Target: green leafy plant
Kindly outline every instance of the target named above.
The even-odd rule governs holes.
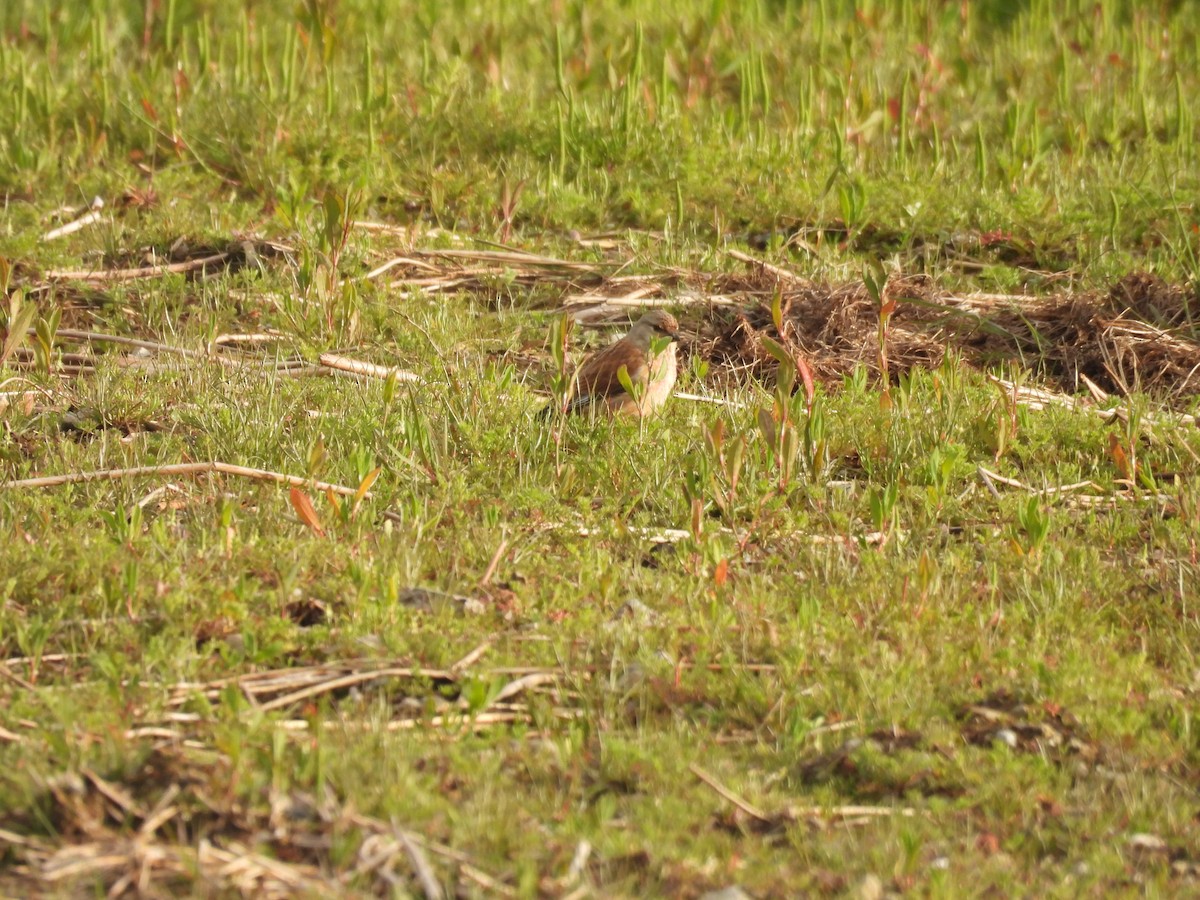
[[[569,398],[573,387],[573,378],[568,367],[568,348],[574,321],[568,313],[551,320],[549,339],[549,346],[553,368],[551,375],[551,387],[553,408],[557,410],[564,409]]]
[[[436,438],[426,413],[416,398],[410,395],[406,404],[405,412],[396,423],[400,445],[391,445],[390,450],[396,457],[421,472],[434,484],[438,484],[439,459],[446,451],[447,432],[443,429]]]
[[[786,491],[795,474],[797,462],[801,462],[799,451],[804,450],[802,464],[807,475],[812,478],[823,471],[828,461],[828,453],[824,412],[811,375],[806,364],[778,342],[767,336],[762,336],[763,346],[777,360],[776,381],[771,408],[760,408],[757,414],[758,429],[773,459],[778,476],[778,490]],[[794,391],[797,376],[802,378],[804,389],[803,394]]]
[[[1035,556],[1040,553],[1050,532],[1051,520],[1049,510],[1040,503],[1038,497],[1034,495],[1018,506],[1017,521],[1023,541],[1021,546],[1026,555]]]
[[[962,445],[950,444],[939,444],[930,450],[925,463],[925,477],[933,502],[940,509],[950,493],[958,467],[966,457],[966,453]]]
[[[897,308],[897,302],[889,292],[888,279],[881,262],[876,261],[863,271],[863,282],[871,299],[875,306],[878,320],[877,335],[877,361],[880,377],[880,387],[881,391],[880,404],[883,409],[892,408],[892,401],[888,357],[887,352],[891,317]]]
[[[137,540],[141,536],[143,525],[143,511],[141,507],[135,504],[127,508],[119,507],[112,511],[104,510],[98,510],[99,514],[110,536],[115,542],[128,548],[132,548]]]
[[[37,315],[37,305],[25,298],[23,291],[17,290],[8,295],[7,309],[4,319],[4,337],[0,345],[0,369],[4,366],[13,354],[28,338],[28,333]],[[0,273],[6,280],[8,274]]]
[[[897,503],[899,496],[899,483],[894,481],[885,486],[872,489],[869,495],[869,506],[872,526],[875,532],[887,536],[895,529],[897,516]]]

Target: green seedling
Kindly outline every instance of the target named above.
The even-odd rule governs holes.
[[[887,535],[894,531],[897,519],[897,503],[899,496],[899,486],[897,482],[892,482],[884,487],[871,490],[869,497],[869,504],[872,526],[875,532]]]
[[[556,410],[564,409],[569,398],[573,387],[573,379],[568,368],[568,346],[574,321],[570,315],[565,313],[551,322],[549,340],[549,346],[553,368],[551,379],[552,401]]]
[[[1051,519],[1048,509],[1041,504],[1037,496],[1030,496],[1025,502],[1018,506],[1017,521],[1023,541],[1021,548],[1026,555],[1037,556],[1045,544],[1050,531]]]
[[[878,320],[877,333],[877,363],[880,375],[880,386],[881,390],[880,403],[882,409],[890,409],[892,405],[891,389],[887,349],[891,316],[896,311],[896,300],[888,293],[888,279],[881,262],[875,261],[870,267],[863,270],[863,282],[870,297],[875,306]]]

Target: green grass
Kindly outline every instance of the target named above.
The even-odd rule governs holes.
[[[1196,729],[1200,431],[1157,398],[1132,395],[1111,422],[1085,409],[1016,405],[958,357],[898,376],[883,403],[877,377],[861,367],[805,396],[780,398],[797,437],[788,478],[757,414],[775,403],[776,382],[685,364],[681,391],[717,390],[733,407],[676,400],[647,423],[536,420],[553,375],[550,313],[580,280],[499,267],[468,290],[428,293],[358,276],[411,248],[405,235],[348,227],[360,218],[406,227],[416,249],[510,246],[651,278],[673,268],[715,276],[745,269],[722,251],[737,246],[820,281],[849,282],[877,263],[960,291],[1102,291],[1128,271],[1150,271],[1196,295],[1200,28],[1196,4],[970,4],[708,3],[413,4],[195,2],[58,4],[16,0],[0,9],[1,317],[38,328],[0,373],[0,391],[38,391],[0,407],[0,479],[213,460],[355,487],[380,470],[360,507],[304,486],[311,516],[280,485],[225,475],[122,479],[0,493],[0,893],[78,895],[139,877],[128,842],[158,809],[177,809],[141,838],[182,861],[149,865],[151,885],[180,894],[267,890],[266,880],[236,884],[202,848],[263,854],[295,868],[310,893],[421,891],[403,847],[382,856],[394,884],[363,862],[400,828],[452,849],[425,851],[446,890],[490,895],[481,871],[519,895],[692,896],[737,883],[754,897],[854,893],[878,877],[886,890],[936,896],[1176,895],[1196,889]],[[198,352],[224,332],[279,332],[246,366],[157,353],[150,368],[124,366],[125,347],[101,346],[95,371],[64,378],[48,365],[78,344],[54,339],[65,328],[132,336]],[[169,256],[181,238],[193,256],[254,240],[257,256],[236,269],[88,286],[49,279],[51,270],[129,267]],[[414,669],[263,710],[253,677],[325,663]],[[253,363],[333,351],[420,374],[421,385],[282,375]],[[101,222],[50,242],[55,209],[106,201]],[[464,614],[453,599],[414,606],[413,587],[475,598],[484,612]],[[1039,494],[981,478],[979,466],[1036,489],[1093,481],[1074,492]],[[497,702],[497,693],[531,667],[554,678]],[[695,775],[696,766],[764,814],[746,815]],[[63,870],[71,846],[123,861]],[[615,233],[615,249],[578,245],[575,234]],[[486,642],[484,654],[449,677],[436,676]],[[582,841],[592,848],[582,872],[566,877]],[[1112,442],[1139,467],[1128,485]],[[1195,311],[1172,334],[1196,342]],[[599,341],[575,330],[571,353]]]

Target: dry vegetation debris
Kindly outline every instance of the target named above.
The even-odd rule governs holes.
[[[585,324],[630,318],[642,307],[663,305],[685,309],[695,337],[686,351],[709,361],[716,383],[770,379],[777,361],[763,346],[764,335],[782,343],[804,359],[817,379],[833,385],[860,365],[879,374],[879,306],[862,280],[831,284],[808,280],[734,250],[729,255],[751,266],[749,273],[716,273],[673,268],[630,274],[634,260],[618,258],[609,247],[604,262],[571,260],[513,250],[407,248],[362,275],[363,280],[388,280],[391,288],[434,294],[464,292],[494,304],[499,293],[526,292],[537,306],[553,306]],[[1067,291],[1045,296],[949,292],[925,275],[894,275],[885,286],[896,307],[887,324],[885,345],[889,378],[896,379],[913,367],[934,368],[951,352],[980,369],[1028,370],[1058,390],[1077,392],[1090,380],[1105,391],[1123,396],[1142,391],[1167,402],[1184,403],[1200,394],[1200,298],[1192,287],[1168,283],[1147,272],[1132,272],[1102,291]],[[92,305],[103,285],[168,275],[205,276],[247,265],[295,264],[289,246],[265,241],[236,240],[223,250],[179,240],[173,245],[169,261],[141,259],[139,266],[39,273],[18,272],[16,280],[30,295],[73,307]],[[80,374],[93,363],[85,354],[68,353],[58,361],[62,374]],[[18,369],[36,366],[33,351],[18,348],[11,361]],[[774,325],[771,306],[777,291],[784,316],[783,334]],[[61,330],[62,340],[88,341],[87,332]],[[308,372],[320,368],[289,360],[284,367]],[[141,349],[188,353],[143,341]],[[259,348],[278,336],[251,333]],[[235,342],[218,340],[214,350],[232,351]],[[346,371],[369,364],[351,361]]]
[[[895,278],[889,288],[898,304],[888,326],[887,357],[893,379],[914,367],[933,368],[951,351],[978,368],[1005,367],[1030,370],[1060,390],[1079,391],[1083,375],[1113,394],[1144,392],[1177,402],[1200,395],[1200,300],[1192,291],[1139,272],[1121,279],[1106,292],[1069,293],[1042,298],[987,294],[958,295],[937,289],[925,276]],[[783,287],[784,333],[780,336],[772,321],[768,285],[723,285],[758,301],[711,311],[698,348],[706,357],[732,371],[746,371],[761,378],[773,371],[777,362],[762,345],[763,334],[782,341],[804,356],[818,380],[837,381],[861,364],[877,372],[879,309],[862,283],[828,285],[800,281]]]

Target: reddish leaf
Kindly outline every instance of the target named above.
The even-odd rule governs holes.
[[[934,54],[929,46],[923,43],[918,43],[915,48],[917,54],[926,60],[940,73],[944,70],[944,66],[938,57]]]
[[[1129,480],[1133,480],[1134,476],[1133,468],[1130,463],[1128,456],[1118,437],[1113,433],[1108,434],[1110,454],[1118,470],[1122,477]]]
[[[1015,237],[1011,231],[1005,231],[1000,229],[990,231],[979,234],[979,242],[982,247],[988,247],[1000,243],[1012,243]]]
[[[796,354],[795,359],[796,367],[805,389],[806,401],[808,411],[810,415],[815,396],[815,382],[812,371],[805,358]]]
[[[977,837],[976,844],[977,849],[985,855],[989,856],[994,855],[1000,851],[1001,847],[999,838],[995,834],[988,832],[983,832]]]
[[[313,531],[319,535],[324,535],[324,531],[319,521],[317,514],[309,497],[297,487],[291,487],[289,493],[290,501],[299,518]]]
[[[1047,795],[1041,794],[1037,796],[1037,803],[1039,807],[1046,815],[1054,817],[1060,817],[1063,813],[1061,805],[1053,798]]]
[[[714,584],[718,587],[722,587],[726,584],[728,575],[728,559],[722,559],[717,565],[713,577]]]

